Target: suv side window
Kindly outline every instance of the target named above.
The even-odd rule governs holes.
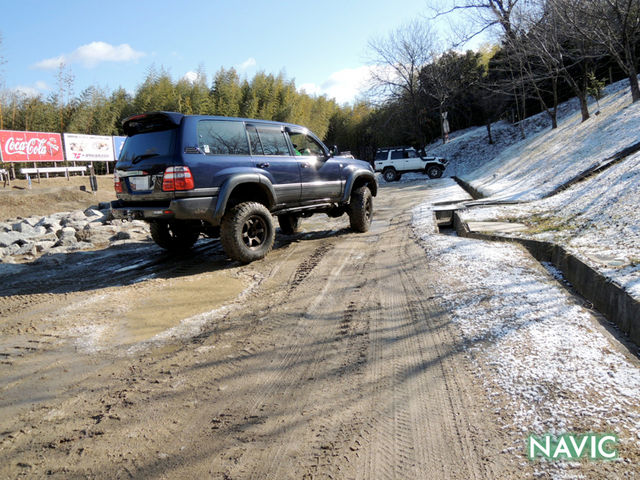
[[[198,145],[199,149],[207,155],[249,155],[249,146],[243,123],[239,122],[218,120],[200,120],[197,127]]]
[[[289,132],[290,139],[294,149],[294,155],[309,156],[316,156],[320,157],[325,155],[325,153],[321,146],[311,137],[301,133]]]
[[[391,158],[392,160],[406,158],[403,151],[401,150],[395,150],[391,152]]]
[[[263,149],[261,141],[255,126],[247,125],[247,130],[249,138],[251,150],[252,155],[265,155]]]
[[[384,150],[386,151],[378,151],[376,154],[375,160],[379,161],[382,160],[387,160],[388,155],[388,151]]]
[[[407,153],[407,158],[417,158],[417,154],[416,154],[415,150],[409,150]]]
[[[289,156],[290,154],[289,148],[282,130],[278,128],[257,126],[256,128],[262,148],[262,153],[258,152],[254,152],[254,154],[270,155],[275,156]]]

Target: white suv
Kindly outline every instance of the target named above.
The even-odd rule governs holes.
[[[389,147],[377,149],[374,165],[375,172],[382,172],[383,178],[388,182],[396,181],[400,179],[402,173],[419,172],[426,174],[431,178],[440,178],[446,168],[447,160],[443,158],[432,156],[422,156],[412,147]]]

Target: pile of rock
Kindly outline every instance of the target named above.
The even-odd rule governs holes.
[[[110,218],[108,202],[80,211],[58,213],[42,217],[21,218],[6,222],[0,222],[0,261],[5,262],[15,261],[21,258],[34,258],[45,254],[66,253],[79,250],[102,248],[111,244],[128,240],[145,241],[150,239],[148,225],[141,221],[123,221]]]

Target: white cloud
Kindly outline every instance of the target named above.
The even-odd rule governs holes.
[[[37,81],[33,86],[19,85],[10,89],[10,93],[11,92],[19,96],[26,97],[26,98],[37,97],[43,93],[51,90],[49,86],[45,82],[41,81]]]
[[[327,80],[320,84],[308,83],[302,84],[299,89],[311,95],[325,95],[330,98],[334,98],[339,103],[351,103],[367,88],[367,84],[370,78],[371,67],[367,66],[362,66],[357,68],[345,69],[332,73]]]
[[[200,79],[200,75],[198,72],[194,71],[189,71],[183,75],[182,80],[184,80],[192,84],[193,84],[197,83]]]
[[[36,82],[35,83],[35,87],[40,90],[42,91],[46,91],[50,90],[50,88],[48,84],[46,82],[42,81],[38,81]]]
[[[34,87],[28,86],[20,85],[11,89],[11,91],[20,97],[27,97],[25,98],[38,97],[41,93],[41,91]]]
[[[248,69],[257,65],[255,58],[251,57],[250,57],[240,64],[236,66],[236,69],[241,72],[248,70]]]
[[[80,64],[88,68],[92,68],[103,62],[122,62],[135,61],[147,54],[134,50],[129,44],[123,44],[116,46],[103,42],[99,41],[80,46],[72,52],[40,61],[33,66],[36,68],[48,70],[59,68],[61,64],[71,65],[75,63]]]

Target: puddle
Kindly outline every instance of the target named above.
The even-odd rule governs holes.
[[[129,345],[145,341],[180,324],[183,320],[218,309],[224,304],[231,302],[239,296],[245,287],[244,282],[223,273],[215,273],[187,279],[172,279],[166,287],[159,289],[153,284],[148,288],[136,288],[123,298],[112,299],[115,301],[126,302],[126,309],[119,321],[113,340],[116,345]]]

